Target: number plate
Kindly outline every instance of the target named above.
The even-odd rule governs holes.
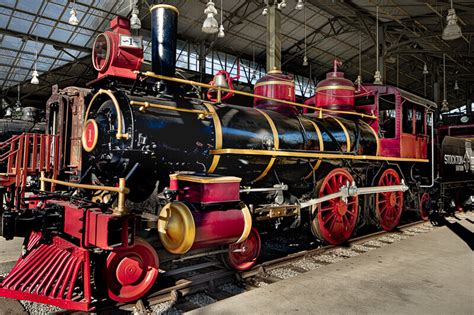
[[[120,47],[139,48],[141,49],[142,47],[142,37],[138,36],[133,36],[121,35],[120,38]]]

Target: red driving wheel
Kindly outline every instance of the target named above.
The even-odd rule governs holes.
[[[384,230],[389,231],[394,229],[398,224],[400,220],[403,207],[403,194],[402,190],[397,192],[376,193],[376,205],[375,212],[378,223]],[[399,174],[394,169],[388,169],[383,172],[378,181],[378,186],[384,186],[399,185],[401,181]]]
[[[153,285],[159,273],[159,261],[158,256],[154,248],[144,240],[136,238],[134,246],[128,248],[114,251],[110,253],[106,261],[105,273],[108,291],[108,296],[113,300],[119,302],[130,302],[138,299],[148,292]]]
[[[228,253],[225,257],[225,261],[228,266],[233,269],[240,271],[244,271],[249,269],[254,266],[260,253],[261,247],[261,240],[257,229],[253,228],[250,233],[246,240],[242,242],[237,244],[233,244],[229,245]]]
[[[317,212],[312,222],[312,231],[315,236],[331,244],[337,245],[342,243],[350,238],[356,226],[359,212],[358,207],[358,196],[348,197],[347,202],[339,198],[332,199],[328,201],[318,204],[317,208]],[[329,173],[319,185],[319,197],[321,197],[338,192],[342,186],[353,183],[353,178],[347,170],[340,168],[336,168]]]
[[[429,206],[430,197],[429,193],[426,192],[422,194],[420,198],[420,216],[422,220],[427,221],[429,218]]]

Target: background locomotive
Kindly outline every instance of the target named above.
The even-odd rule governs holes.
[[[434,103],[391,86],[365,85],[357,88],[336,69],[317,85],[316,95],[303,105],[294,102],[294,82],[280,71],[280,61],[273,54],[268,72],[256,85],[253,108],[184,97],[183,84],[190,83],[174,78],[178,9],[168,5],[156,5],[151,10],[152,32],[152,72],[138,73],[143,57],[141,42],[130,34],[128,20],[119,17],[111,23],[111,31],[98,36],[93,48],[93,65],[100,73],[91,90],[71,88],[56,92],[47,104],[48,140],[44,145],[47,149],[36,151],[34,142],[26,144],[23,169],[36,179],[41,191],[37,196],[25,198],[5,211],[2,221],[4,237],[25,236],[25,249],[17,264],[0,285],[0,295],[48,303],[71,309],[89,310],[102,282],[110,299],[123,302],[133,301],[144,295],[157,280],[160,268],[169,271],[177,254],[191,258],[206,254],[225,254],[226,263],[239,271],[252,267],[259,255],[261,245],[258,231],[262,229],[282,231],[286,228],[310,228],[315,237],[332,244],[339,244],[350,238],[358,226],[373,222],[386,230],[395,229],[405,208],[416,209],[425,218],[430,207],[428,194],[435,185],[436,159],[441,158],[457,172],[461,171],[459,156],[463,154],[463,185],[473,185],[472,140],[444,138],[441,151],[435,147],[433,121]],[[230,92],[217,76],[213,86],[192,82],[222,92]],[[9,164],[8,173],[15,175],[20,168]],[[138,203],[148,200],[153,193],[159,202]],[[29,158],[37,155],[38,161],[30,163]],[[73,106],[64,106],[65,96]],[[303,107],[314,113],[301,114]],[[60,192],[69,187],[69,193]]]

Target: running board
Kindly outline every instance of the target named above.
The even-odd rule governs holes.
[[[31,232],[25,255],[19,258],[16,264],[0,284],[0,296],[20,300],[26,300],[53,305],[70,310],[87,311],[91,310],[90,262],[88,250],[77,246],[57,236],[53,237],[51,241],[47,243],[40,232]]]

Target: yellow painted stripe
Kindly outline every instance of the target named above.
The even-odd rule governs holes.
[[[276,126],[270,116],[262,110],[256,109],[256,111],[257,111],[263,115],[267,120],[270,126],[273,135],[274,149],[277,150],[279,149],[279,139],[278,132]],[[269,162],[265,170],[252,182],[256,182],[262,179],[266,176],[273,166],[276,160],[276,158],[272,157]]]
[[[213,123],[214,123],[215,137],[215,150],[218,150],[222,148],[223,140],[222,130],[222,126],[218,115],[215,109],[211,104],[207,103],[203,103],[204,105],[212,115]],[[208,170],[208,173],[213,173],[217,168],[220,159],[220,155],[215,155],[214,153],[213,159],[211,165]]]
[[[346,138],[346,144],[347,148],[346,150],[347,152],[351,152],[351,141],[346,127],[340,120],[333,116],[327,116],[329,117],[336,121],[341,127],[342,128]]]
[[[318,136],[319,142],[319,147],[320,151],[324,151],[324,143],[320,129],[314,121],[308,119],[308,120],[314,127]],[[306,177],[304,177],[305,180],[310,178],[317,169],[319,168],[321,163],[322,163],[322,160],[321,159],[317,161],[312,170]]]
[[[360,120],[360,122],[361,122],[369,127],[371,131],[374,135],[376,139],[376,145],[377,143],[376,151],[376,155],[379,156],[380,152],[380,139],[377,133],[373,128],[373,127],[369,125],[369,124],[364,121]]]
[[[237,149],[228,148],[224,149],[216,150],[211,150],[211,154],[223,155],[221,154],[244,155],[248,155],[271,156],[278,158],[282,157],[297,158],[303,158],[316,159],[320,158],[325,159],[339,159],[362,160],[371,160],[390,161],[413,162],[421,162],[426,163],[430,161],[427,159],[404,158],[396,157],[387,157],[368,155],[360,155],[338,154],[327,153],[307,152],[295,152],[281,151],[263,150],[241,149]]]

